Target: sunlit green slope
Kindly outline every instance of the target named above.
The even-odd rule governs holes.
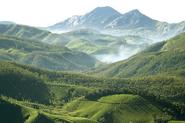
[[[185,33],[183,33],[173,38],[166,41],[155,44],[151,46],[145,50],[133,56],[126,60],[111,64],[106,67],[99,69],[95,72],[95,74],[110,77],[127,77],[138,76],[153,75],[158,74],[177,75],[184,76],[185,71]]]
[[[95,67],[99,62],[94,58],[84,53],[70,50],[68,48],[60,46],[53,45],[49,45],[41,42],[25,39],[10,36],[0,35],[0,60],[3,61],[13,61],[19,63],[32,65],[40,68],[56,70],[70,70],[68,71],[77,70],[87,70]]]

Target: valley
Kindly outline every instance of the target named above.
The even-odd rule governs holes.
[[[98,7],[91,11],[81,16],[74,16],[63,21],[48,27],[35,27],[4,21],[0,22],[0,123],[185,123],[185,22],[169,24],[171,23],[157,21],[143,14],[136,9],[123,14],[110,7]]]

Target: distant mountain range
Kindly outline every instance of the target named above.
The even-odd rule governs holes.
[[[40,42],[59,46],[66,47],[75,52],[83,52],[94,57],[102,62],[111,63],[125,59],[140,51],[150,44],[173,37],[185,31],[185,22],[178,23],[174,24],[170,24],[165,22],[161,22],[150,18],[143,14],[137,9],[131,11],[124,14],[122,14],[110,7],[98,7],[90,12],[82,16],[74,16],[64,21],[49,27],[45,31],[45,28],[40,28],[23,25],[17,24],[12,22],[4,21],[0,21],[0,34],[5,35],[16,37],[23,39],[27,39]],[[53,32],[62,32],[64,31],[67,33],[58,34]],[[96,60],[93,64],[93,66],[96,66]]]
[[[100,33],[101,32],[88,28],[90,29],[80,29],[61,34],[52,33],[49,31],[42,29],[34,27],[23,25],[17,24],[10,22],[0,22],[0,34],[11,36],[23,39],[28,39],[34,41],[38,41],[44,43],[55,45],[59,46],[66,47],[73,50],[83,52],[88,54],[94,56],[101,61],[111,63],[109,62],[113,62],[127,58],[142,48],[146,47],[147,46],[153,42],[152,40],[138,36],[114,36],[109,35]]]
[[[101,32],[106,33],[113,35],[135,35],[149,38],[155,40],[163,40],[174,36],[180,33],[185,31],[185,22],[176,23],[172,24],[165,22],[161,22],[153,19],[143,14],[138,10],[136,9],[131,11],[124,14],[122,14],[110,7],[106,6],[107,7],[98,7],[86,14],[81,16],[74,16],[65,20],[65,21],[57,23],[53,25],[48,27],[47,29],[54,32],[60,32],[68,30],[74,30],[84,28],[90,28],[101,31]]]

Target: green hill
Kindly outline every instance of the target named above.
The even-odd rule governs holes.
[[[69,39],[68,44],[67,42],[65,46],[67,47],[74,50],[85,52],[85,53],[95,55],[93,56],[102,55],[119,54],[120,50],[119,52],[120,46],[123,46],[129,48],[127,49],[133,49],[146,47],[147,46],[149,42],[153,42],[151,40],[137,36],[127,36],[119,37],[113,36],[106,34],[102,34],[98,32],[93,31],[86,29],[80,29],[78,30],[72,31],[67,33],[61,34]],[[60,44],[60,42],[57,43]],[[132,50],[130,50],[131,53]]]
[[[93,29],[78,29],[67,33],[59,34],[52,33],[43,29],[39,29],[39,28],[22,25],[17,24],[13,23],[4,23],[0,24],[0,34],[12,36],[17,37],[23,39],[42,42],[53,45],[58,46],[66,47],[72,50],[85,53],[91,55],[95,57],[99,60],[105,62],[112,62],[115,60],[111,61],[106,61],[107,57],[109,58],[111,56],[118,57],[121,53],[121,58],[124,57],[128,57],[135,53],[142,48],[143,48],[149,45],[152,41],[153,40],[149,39],[143,37],[137,36],[113,36],[106,34],[101,34],[100,32],[92,30]],[[54,63],[57,64],[59,63]]]
[[[103,68],[99,69],[94,72],[96,75],[100,75],[110,77],[128,77],[139,76],[154,75],[158,74],[171,75],[177,75],[184,76],[185,71],[185,33],[182,33],[182,34],[175,37],[164,42],[162,42],[155,44],[143,51],[133,56],[126,60],[115,63],[114,63]]]
[[[1,23],[0,26],[0,32],[1,34],[13,36],[25,39],[35,40],[43,42],[51,43],[54,42],[58,42],[58,41],[62,43],[62,41],[64,45],[66,40],[66,39],[67,38],[61,35],[52,33],[48,31],[34,27],[23,25],[21,25],[13,23]]]
[[[35,74],[25,69],[23,69],[14,65],[13,64],[0,62],[0,95],[3,95],[19,99],[23,100],[27,100],[34,101],[42,103],[49,103],[50,93],[48,88],[42,79],[41,79]]]
[[[10,98],[4,97],[0,97],[0,109],[1,107],[0,114],[0,122],[5,123],[56,123],[60,122],[65,123],[71,123],[71,121],[67,119],[69,118],[62,117],[58,115],[52,115],[37,109],[35,109],[29,106],[26,103],[15,100]],[[83,122],[83,119],[82,120]]]
[[[97,102],[97,101],[101,100],[111,102],[122,102],[127,101],[126,99],[127,95],[119,97],[115,96],[111,97],[110,95],[117,94],[128,94],[132,97],[140,100],[137,105],[141,107],[148,101],[147,105],[152,105],[161,111],[172,116],[172,119],[185,120],[183,119],[185,109],[184,104],[185,91],[184,78],[179,77],[159,76],[142,77],[134,78],[120,79],[98,78],[77,73],[66,72],[50,71],[42,70],[28,66],[13,63],[1,62],[1,67],[0,68],[1,72],[0,77],[1,82],[0,85],[0,95],[2,95],[14,98],[18,100],[23,100],[22,103],[27,106],[36,109],[42,110],[40,111],[47,112],[43,114],[56,119],[57,117],[60,119],[65,119],[67,118],[70,122],[75,121],[80,123],[83,121],[94,122],[102,118],[103,119],[107,120],[107,117],[101,118],[107,113],[103,110],[99,112],[103,114],[100,114],[97,119],[93,119],[89,116],[93,116],[97,109],[103,108],[108,109]],[[75,107],[69,105],[78,102],[74,104],[81,104],[78,100],[85,100],[85,102],[82,102],[82,107],[77,108],[71,111],[65,108],[68,104],[70,109]],[[122,115],[117,115],[113,117],[114,120],[118,119],[122,117]],[[46,104],[48,105],[43,107],[36,103]],[[112,105],[110,111],[119,105],[116,105]],[[92,105],[92,112],[88,112],[91,110],[84,110],[91,107]],[[36,102],[32,104],[27,104],[27,101]],[[114,113],[119,113],[120,110],[116,110]],[[138,113],[138,118],[136,117],[137,121],[140,116]],[[138,95],[140,96],[132,96],[132,94]],[[120,108],[125,106],[121,104]],[[144,110],[149,108],[143,107]],[[79,115],[75,113],[79,111]],[[152,119],[150,114],[149,119]],[[65,105],[64,108],[60,107]],[[129,105],[132,102],[128,102]],[[134,118],[131,119],[135,120]]]
[[[84,117],[95,120],[102,123],[124,123],[122,122],[129,123],[129,122],[136,123],[140,122],[144,123],[153,122],[155,118],[155,116],[159,116],[163,113],[156,107],[150,104],[149,102],[142,98],[138,96],[132,95],[120,94],[122,95],[118,95],[106,96],[94,101],[95,100],[90,100],[85,98],[81,98],[74,101],[65,105],[63,109],[67,111],[68,111],[71,116],[77,116]]]
[[[40,68],[56,70],[70,70],[68,71],[77,70],[85,70],[93,68],[99,63],[96,59],[84,53],[70,50],[64,47],[60,46],[50,45],[40,42],[27,39],[23,39],[15,37],[10,36],[0,35],[0,60],[3,61],[13,61],[19,63],[32,65]]]

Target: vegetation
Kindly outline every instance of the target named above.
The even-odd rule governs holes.
[[[162,116],[162,112],[157,108],[142,98],[134,95],[120,94],[121,95],[106,96],[99,98],[101,99],[95,100],[90,100],[85,98],[81,98],[70,103],[64,106],[64,110],[65,110],[69,111],[70,115],[74,116],[78,116],[87,117],[91,119],[96,120],[103,123],[114,123],[131,122],[135,123],[138,122],[142,122],[146,123],[155,121],[154,120],[154,116],[157,115]]]
[[[80,52],[72,51],[64,47],[60,46],[49,45],[41,42],[14,37],[10,36],[0,35],[0,60],[3,61],[14,61],[18,63],[26,64],[35,66],[39,68],[42,68],[56,70],[66,70],[70,71],[81,70],[87,70],[93,68],[97,65],[101,63],[94,58],[84,53]]]
[[[182,33],[182,34],[175,37],[167,41],[158,43],[137,54],[126,60],[115,63],[99,69],[94,72],[95,75],[99,75],[109,77],[121,77],[121,78],[125,77],[142,76],[155,75],[160,74],[167,75],[184,76],[185,70],[184,72],[185,66],[185,44],[185,33]]]
[[[23,38],[4,35],[0,36],[0,94],[0,122],[17,123],[55,123],[59,122],[68,123],[120,123],[124,122],[143,123],[153,122],[158,123],[176,123],[185,121],[185,60],[185,33],[166,41],[158,43],[137,54],[129,59],[100,68],[93,71],[83,73],[79,73],[56,71],[57,70],[86,70],[94,67],[98,61],[84,53],[70,50],[64,47],[51,45],[42,43],[35,40],[28,40]],[[15,28],[11,28],[13,32],[10,30],[6,33],[9,34],[15,32]],[[39,68],[55,69],[55,71],[40,69]],[[35,67],[24,65],[25,64],[36,66]]]
[[[184,89],[185,87],[184,82],[185,82],[184,78],[178,77],[156,76],[144,77],[140,77],[124,79],[110,79],[93,77],[81,74],[75,74],[64,72],[56,72],[41,70],[27,66],[17,64],[13,63],[6,63],[2,62],[3,66],[10,66],[9,68],[14,70],[19,69],[25,73],[25,70],[33,74],[37,78],[41,81],[43,81],[43,85],[47,85],[47,91],[43,89],[43,93],[46,94],[45,92],[49,92],[48,97],[50,105],[57,106],[65,105],[74,100],[75,101],[79,97],[85,96],[85,99],[89,100],[94,101],[98,100],[106,96],[117,94],[130,94],[139,95],[149,102],[152,105],[156,106],[161,112],[165,112],[174,119],[179,119],[183,120],[185,111],[184,100],[185,94]],[[25,97],[24,101],[25,100],[30,100],[36,102],[44,103],[48,104],[48,102],[43,102],[34,98],[30,97]],[[6,93],[2,93],[3,95],[8,96],[19,99],[23,99],[15,96],[10,95]],[[11,88],[7,88],[7,93]],[[164,119],[162,116],[162,120],[170,120],[168,119]],[[15,83],[19,83],[18,79]],[[11,79],[13,77],[6,77]],[[76,118],[79,115],[75,115]],[[4,67],[7,69],[9,67]],[[88,118],[84,116],[83,118]],[[39,89],[39,93],[41,92]],[[6,79],[9,81],[11,80]],[[70,116],[74,117],[73,115]],[[21,89],[21,87],[18,88]]]

